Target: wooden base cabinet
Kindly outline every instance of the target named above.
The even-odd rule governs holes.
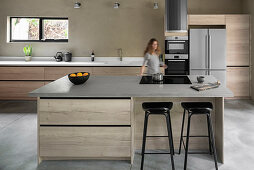
[[[129,160],[133,161],[133,153],[132,149],[133,143],[133,136],[131,122],[131,99],[40,99],[37,101],[38,105],[38,158],[39,162],[43,160],[61,160],[84,159]]]
[[[28,96],[28,93],[44,85],[44,82],[42,81],[0,81],[0,99],[3,100],[14,100],[12,99],[19,100],[36,100],[36,98],[32,98]]]
[[[131,131],[130,127],[82,127],[45,127],[41,126],[40,129],[40,134],[39,141],[40,145],[39,147],[40,157],[53,157],[58,158],[62,157],[85,158],[120,158],[129,158],[131,155]]]
[[[227,86],[234,94],[235,98],[250,98],[250,68],[248,67],[228,67],[227,70]]]

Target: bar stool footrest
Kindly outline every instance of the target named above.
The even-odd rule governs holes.
[[[169,152],[161,153],[157,153],[149,152],[147,153],[143,153],[146,154],[172,154]]]

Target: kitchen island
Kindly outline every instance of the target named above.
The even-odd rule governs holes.
[[[171,115],[175,150],[179,147],[181,122],[183,111],[179,103],[189,101],[203,101],[212,102],[214,106],[212,117],[215,134],[215,138],[219,162],[224,162],[223,130],[224,116],[224,97],[233,97],[233,93],[222,84],[219,88],[198,92],[190,88],[190,84],[139,84],[141,77],[135,76],[91,76],[89,80],[83,85],[74,85],[69,81],[67,76],[66,76],[29,93],[33,97],[38,97],[38,160],[39,164],[43,160],[62,160],[85,159],[130,160],[133,162],[135,150],[141,150],[144,114],[141,104],[148,101],[164,101],[173,102],[174,104]],[[150,118],[148,126],[148,135],[156,136],[159,135],[165,136],[167,132],[164,117],[162,116],[154,116]],[[191,135],[206,135],[207,133],[205,118],[193,117],[191,127]],[[147,140],[147,149],[168,149],[168,143],[166,138],[152,138]],[[208,148],[208,139],[191,139],[189,148],[192,150],[203,150]],[[217,80],[212,76],[206,76],[206,82],[214,82]],[[196,76],[188,76],[193,84],[196,84]]]

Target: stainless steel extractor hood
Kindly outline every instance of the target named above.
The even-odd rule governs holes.
[[[187,32],[187,0],[165,0],[165,31],[168,32]]]

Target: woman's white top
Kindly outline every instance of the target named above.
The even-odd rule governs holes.
[[[147,74],[150,75],[160,73],[160,64],[159,57],[156,55],[151,55],[153,54],[146,53],[144,57],[144,61],[143,65],[147,65],[147,71],[148,69]]]

